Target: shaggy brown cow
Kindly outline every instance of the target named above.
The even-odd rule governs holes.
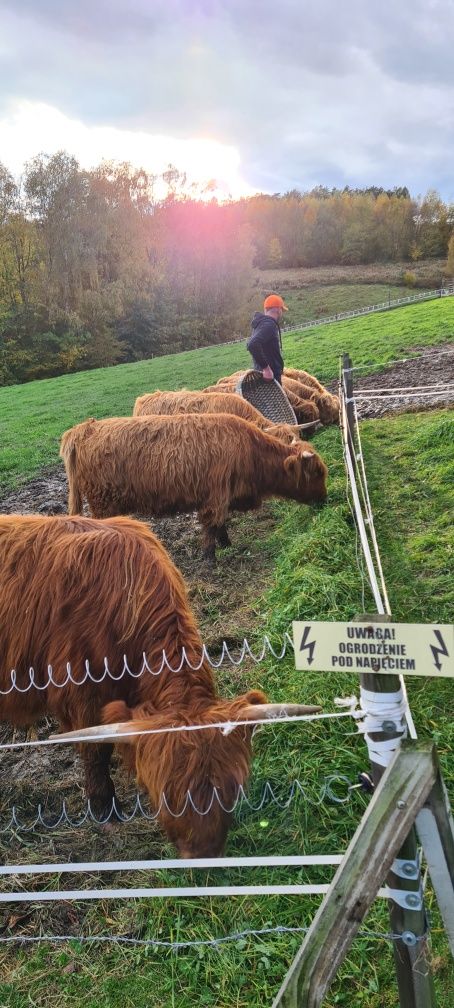
[[[316,404],[309,398],[306,400],[294,394],[289,391],[285,390],[288,400],[292,406],[299,424],[311,423],[315,423],[321,418]],[[214,394],[212,393],[230,394],[235,393],[238,381],[230,382],[226,380],[217,385],[208,387],[202,390],[202,394]],[[313,390],[310,390],[312,396]]]
[[[13,724],[30,724],[46,713],[56,718],[65,730],[121,720],[129,730],[271,717],[277,708],[272,705],[264,706],[264,694],[253,691],[229,701],[218,697],[210,667],[202,658],[202,644],[181,576],[157,538],[142,523],[126,518],[109,519],[0,515],[0,718]],[[225,806],[231,807],[239,788],[247,780],[251,756],[251,729],[242,726],[225,735],[218,729],[144,736],[128,739],[127,762],[134,764],[138,778],[148,791],[153,806],[159,809],[160,824],[183,856],[216,856],[222,852],[230,819],[216,800],[206,816],[197,815],[190,806],[179,819],[172,816],[161,799],[164,793],[169,808],[178,814],[184,807],[188,790],[197,808],[208,810],[215,785]],[[94,743],[80,747],[85,767],[86,790],[95,814],[103,818],[111,812],[114,789],[108,770],[113,745]],[[174,672],[165,667],[161,674],[140,673],[145,653],[150,668],[156,672],[161,666],[163,649]],[[124,653],[133,674],[122,674]],[[11,668],[16,670],[17,689],[11,689]],[[200,667],[195,672],[182,657],[183,645],[190,664]],[[86,678],[86,659],[96,681]],[[67,661],[76,682],[67,681]],[[30,665],[34,670],[34,683],[30,688]],[[105,657],[112,676],[105,676]],[[282,705],[289,714],[297,710]]]
[[[206,394],[198,391],[181,390],[181,391],[156,392],[142,395],[136,399],[133,412],[133,416],[156,415],[171,415],[197,413],[226,413],[239,416],[257,425],[260,429],[270,433],[287,444],[297,443],[299,438],[298,427],[287,424],[274,424],[248,402],[239,395],[231,393]]]
[[[288,446],[242,418],[225,414],[190,414],[171,417],[133,417],[86,421],[67,431],[62,437],[60,453],[64,460],[69,486],[69,514],[81,513],[84,495],[95,518],[134,512],[156,516],[196,510],[203,529],[206,558],[214,562],[216,539],[222,547],[230,544],[225,526],[230,510],[250,510],[260,506],[264,498],[277,496],[305,503],[324,500],[326,496],[326,466],[306,442]]]
[[[305,399],[310,398],[316,405],[319,411],[321,421],[325,424],[337,423],[339,418],[339,400],[337,396],[333,395],[313,376],[307,372],[285,367],[283,375],[283,382],[286,389],[294,391],[298,395]]]
[[[282,385],[300,423],[309,422],[313,419],[319,419],[326,425],[338,422],[339,414],[339,401],[337,396],[333,396],[315,377],[304,371],[291,368],[284,368],[282,380]],[[235,391],[238,381],[245,372],[240,370],[231,375],[219,379],[217,385],[209,387],[203,391]],[[315,406],[318,416],[313,416]]]

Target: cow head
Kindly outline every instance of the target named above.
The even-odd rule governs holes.
[[[315,420],[314,422],[310,422],[293,425],[285,423],[277,423],[272,426],[263,428],[263,432],[271,435],[277,438],[285,444],[300,445],[301,441],[301,437],[300,432],[305,430],[307,436],[309,436],[322,426],[319,420]]]
[[[109,703],[103,710],[104,725],[66,734],[64,738],[97,736],[98,742],[100,734],[120,745],[122,758],[135,771],[138,781],[148,792],[152,806],[157,809],[160,825],[177,848],[181,857],[216,857],[223,853],[225,841],[240,788],[247,782],[251,759],[251,741],[253,726],[247,724],[231,729],[228,722],[249,721],[284,714],[314,713],[321,708],[294,704],[267,704],[264,693],[252,691],[231,701],[216,700],[205,709],[157,711],[147,702],[130,710],[122,700]],[[217,727],[175,732],[164,730],[193,724],[207,725],[225,723],[226,729]],[[139,735],[126,734],[139,731],[151,733]]]
[[[317,405],[319,412],[321,421],[325,424],[329,424],[338,423],[339,419],[339,398],[336,396],[329,393],[325,393],[317,396]]]
[[[284,468],[289,485],[289,495],[295,500],[305,503],[323,503],[326,499],[327,492],[326,488],[327,468],[320,457],[307,442],[301,442],[291,455],[284,459]]]

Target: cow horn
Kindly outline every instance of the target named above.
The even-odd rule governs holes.
[[[105,737],[106,741],[122,735],[131,735],[141,730],[146,730],[151,727],[150,723],[151,719],[141,719],[140,722],[136,721],[128,721],[87,727],[66,732],[61,734],[57,733],[50,736],[51,740],[68,741],[79,740],[89,742],[102,742]]]
[[[314,457],[314,453],[306,450],[305,449],[302,453],[302,457],[306,458],[310,458]]]
[[[317,419],[313,420],[313,421],[295,425],[290,425],[295,427],[296,429],[301,430],[314,427],[321,427],[324,425]]]
[[[315,714],[321,712],[322,707],[314,705],[306,705],[290,703],[266,703],[264,704],[251,704],[241,709],[238,714],[238,720],[252,720],[271,719],[279,717],[288,717]]]

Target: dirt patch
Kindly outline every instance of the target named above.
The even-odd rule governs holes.
[[[373,374],[367,374],[367,368],[358,368],[353,371],[354,393],[360,419],[371,419],[395,413],[410,412],[454,406],[454,343],[448,343],[440,347],[428,348],[412,348],[412,352],[421,355],[412,359],[405,359]],[[337,392],[337,382],[333,381],[326,386],[333,392]],[[379,398],[368,399],[362,397],[368,392]],[[452,388],[442,388],[450,384]]]

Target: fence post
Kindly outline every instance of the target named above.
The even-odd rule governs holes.
[[[392,932],[404,936],[393,944],[395,965],[401,1008],[435,1008],[435,995],[429,960],[427,938],[423,938],[427,929],[426,915],[422,899],[419,895],[421,891],[421,876],[419,867],[416,832],[413,826],[403,844],[387,880],[388,886],[394,890],[414,891],[414,907],[411,906],[412,896],[407,897],[407,906],[402,906],[394,901],[390,901],[390,916]],[[383,731],[368,734],[368,740],[373,780],[376,785],[385,772],[386,758],[378,756],[381,744],[401,737],[401,732],[391,719],[383,724]],[[396,711],[401,688],[400,677],[376,672],[360,675],[361,688],[379,699],[380,694],[396,695]],[[345,377],[346,398],[353,400],[353,375],[351,357],[344,353],[344,367],[349,369]],[[386,622],[391,620],[391,612],[385,613],[382,605],[382,612],[369,616],[357,616],[358,621]],[[351,406],[352,418],[348,425],[353,447],[350,452],[354,458],[354,441],[355,417],[352,401]],[[377,762],[373,758],[374,744],[377,755]]]
[[[386,882],[390,889],[411,892],[406,906],[402,906],[393,900],[389,902],[390,921],[393,934],[403,936],[392,943],[401,1008],[435,1008],[435,996],[429,958],[428,939],[424,936],[427,930],[426,914],[421,896],[422,884],[418,858],[417,840],[414,825],[399,850]],[[360,678],[362,688],[376,695],[382,693],[392,694],[400,691],[399,677],[381,673],[363,673]],[[380,747],[381,742],[400,738],[400,732],[392,729],[392,722],[388,722],[385,731],[370,733],[370,742]],[[370,756],[373,782],[378,785],[387,768],[378,763]],[[362,622],[366,619],[372,623],[390,621],[390,615],[357,616]],[[414,895],[415,908],[411,907],[412,891]]]
[[[449,941],[452,954],[454,957],[454,826],[449,801],[441,774],[439,769],[436,782],[424,806],[416,817],[416,830],[423,848],[430,876]]]
[[[385,778],[378,787],[358,827],[325,898],[316,915],[299,951],[273,1003],[272,1008],[319,1008],[325,993],[338,967],[344,958],[361,923],[376,895],[386,872],[399,847],[436,780],[437,768],[435,746],[430,742],[407,742],[396,754],[393,763],[387,769]],[[412,1005],[413,1001],[401,999],[401,1006]],[[432,1002],[419,1000],[418,1004],[427,1005]]]

